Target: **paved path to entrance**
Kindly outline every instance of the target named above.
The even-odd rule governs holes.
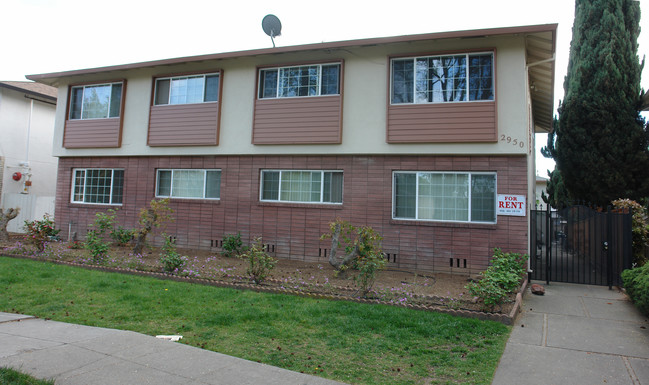
[[[229,356],[133,332],[84,326],[45,320],[23,315],[0,313],[0,367],[8,366],[40,378],[55,380],[56,385],[152,384],[174,385],[179,384],[195,385],[238,384],[289,384],[334,385],[339,383]]]
[[[528,290],[523,302],[522,313],[515,324],[494,378],[493,385],[523,384],[564,384],[649,385],[649,321],[633,305],[623,293],[606,287],[557,283],[545,285],[546,292],[545,296],[532,295]]]

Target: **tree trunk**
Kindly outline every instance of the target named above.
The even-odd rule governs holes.
[[[355,245],[352,251],[341,259],[339,259],[336,257],[338,249],[339,239],[340,234],[341,230],[341,223],[336,223],[332,236],[332,241],[331,252],[329,256],[329,263],[339,272],[343,270],[355,260],[359,255],[359,250],[358,243]]]
[[[0,241],[5,242],[9,241],[9,235],[7,231],[7,226],[9,221],[15,218],[20,212],[20,208],[9,208],[6,212],[0,208]]]

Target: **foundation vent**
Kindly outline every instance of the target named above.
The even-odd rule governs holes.
[[[453,268],[453,267],[460,268],[467,268],[467,260],[465,257],[464,259],[460,258],[451,258],[449,259],[450,263],[450,267]]]
[[[218,239],[214,239],[210,240],[210,247],[215,248],[221,248],[223,245],[223,241]]]
[[[397,261],[397,253],[384,253],[388,262],[391,262],[396,263]]]

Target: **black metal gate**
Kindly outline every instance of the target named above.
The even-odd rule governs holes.
[[[623,270],[631,267],[632,259],[632,215],[630,211],[624,212],[595,210],[583,205],[576,205],[558,211],[547,209],[531,210],[531,230],[530,234],[531,250],[530,262],[532,273],[532,279],[549,281],[598,285],[617,286],[621,285],[620,275]]]

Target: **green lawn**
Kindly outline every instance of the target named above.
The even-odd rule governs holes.
[[[48,380],[42,380],[36,379],[28,375],[12,369],[4,367],[0,367],[0,385],[54,385],[54,381]]]
[[[505,345],[510,328],[500,323],[455,317],[449,315],[387,306],[323,300],[221,288],[121,274],[100,272],[41,262],[0,257],[0,311],[28,314],[65,322],[135,331],[146,334],[181,334],[183,343],[292,370],[355,384],[396,384],[451,383],[489,384]]]

